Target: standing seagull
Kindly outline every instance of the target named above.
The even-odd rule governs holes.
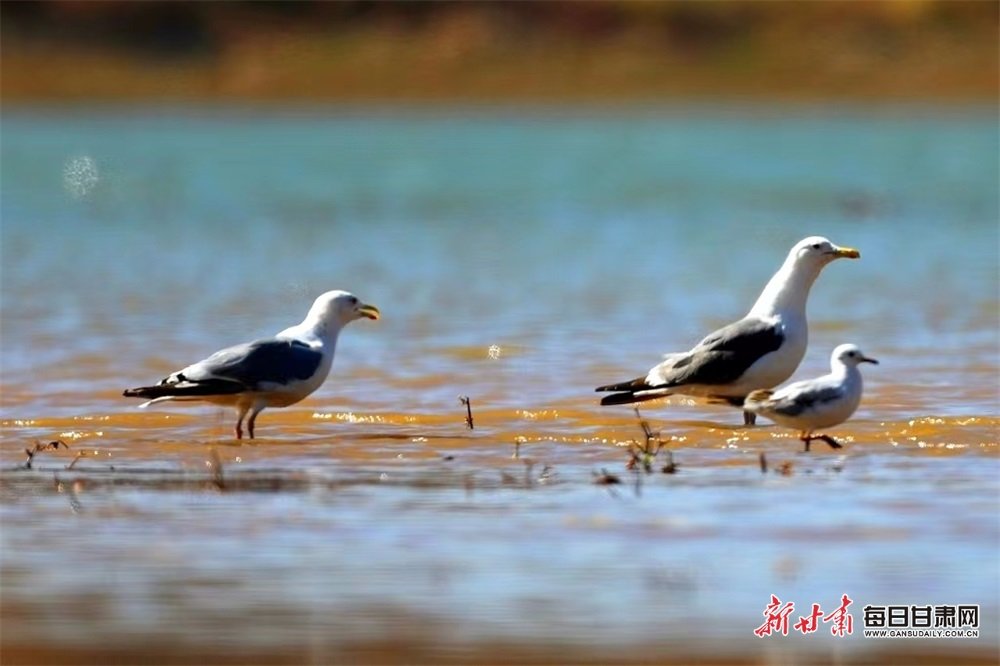
[[[163,379],[157,385],[124,390],[124,396],[150,399],[142,407],[163,401],[203,401],[235,407],[239,415],[234,431],[238,440],[242,438],[242,421],[249,411],[247,427],[249,438],[254,439],[255,418],[265,407],[285,407],[300,401],[315,391],[328,376],[332,363],[338,335],[345,325],[362,317],[378,321],[381,312],[374,306],[361,303],[357,297],[345,291],[329,291],[318,297],[301,323],[283,330],[275,336],[226,348]]]
[[[781,425],[799,430],[807,453],[812,440],[817,439],[824,441],[835,450],[843,447],[828,435],[813,435],[814,430],[835,426],[847,420],[856,410],[860,402],[863,389],[863,381],[858,365],[864,362],[878,364],[877,360],[865,356],[855,344],[842,344],[834,349],[831,358],[831,373],[818,378],[797,382],[777,390],[757,390],[748,395],[744,403],[744,408],[770,419]]]
[[[793,246],[781,267],[770,280],[749,312],[745,317],[710,334],[689,351],[665,355],[665,360],[650,370],[646,376],[630,381],[598,387],[597,391],[616,392],[600,400],[602,405],[628,404],[678,394],[697,396],[740,406],[746,396],[754,390],[774,387],[788,379],[794,372],[804,356],[808,339],[806,304],[810,288],[824,266],[838,258],[858,258],[861,254],[855,249],[836,246],[826,238],[815,236],[804,239]],[[753,425],[756,415],[744,410],[744,424]]]

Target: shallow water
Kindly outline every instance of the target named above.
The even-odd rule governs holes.
[[[2,131],[2,444],[0,448],[3,650],[14,661],[134,659],[152,649],[175,661],[578,661],[685,660],[693,655],[731,661],[872,660],[883,654],[994,660],[997,653],[999,393],[997,127],[992,110],[681,108],[593,112],[439,109],[388,113],[376,110],[96,110],[69,114],[45,108],[5,112]],[[862,250],[862,261],[829,265],[811,293],[811,345],[798,377],[823,372],[834,345],[854,341],[883,364],[865,369],[866,396],[855,418],[834,431],[846,449],[802,454],[792,435],[774,426],[740,429],[738,412],[678,398],[642,409],[680,467],[664,475],[665,449],[649,475],[626,470],[628,443],[642,435],[628,408],[598,408],[592,386],[639,375],[663,352],[687,348],[708,330],[743,314],[793,242],[813,232]],[[255,442],[231,440],[232,414],[218,408],[171,406],[142,411],[119,394],[231,343],[267,335],[298,321],[318,292],[345,287],[383,309],[383,321],[353,323],[341,337],[331,379],[304,403],[261,415]],[[858,636],[864,604],[981,604],[980,639],[878,640]],[[753,637],[770,596],[831,609],[845,592],[854,600],[855,636]],[[26,470],[24,447],[59,438],[72,448],[37,453]],[[458,395],[470,395],[476,428],[468,431]],[[621,478],[618,485],[594,484],[602,469]]]

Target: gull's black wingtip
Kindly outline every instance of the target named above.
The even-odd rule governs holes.
[[[123,397],[130,397],[148,399],[154,399],[164,397],[199,397],[221,395],[231,395],[246,391],[247,387],[237,382],[220,379],[210,379],[204,381],[181,384],[159,384],[155,386],[151,386],[126,389],[123,393]]]
[[[618,392],[603,397],[599,403],[603,406],[632,404],[660,399],[670,395],[669,389],[662,387],[656,387],[650,386],[643,381],[638,387],[633,388],[634,384],[625,384],[614,387],[610,387],[606,390],[617,390]]]
[[[637,401],[635,395],[631,393],[615,393],[601,398],[600,405],[603,406],[630,404]]]
[[[645,382],[645,377],[641,377],[629,381],[601,386],[595,389],[596,392],[634,392],[653,388]]]

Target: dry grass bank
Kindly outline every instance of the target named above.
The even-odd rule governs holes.
[[[269,4],[58,3],[33,10],[12,2],[3,4],[2,91],[4,101],[319,101],[323,102],[492,101],[652,101],[675,98],[738,97],[749,99],[991,101],[999,95],[998,4],[991,2],[951,2],[899,0],[892,2],[541,3],[426,3],[415,8],[387,3],[302,3],[297,11],[277,11]]]

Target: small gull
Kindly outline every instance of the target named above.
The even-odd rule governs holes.
[[[804,356],[808,340],[806,306],[809,290],[823,268],[837,258],[858,258],[861,254],[855,249],[837,246],[826,238],[814,236],[803,239],[792,247],[780,269],[772,277],[747,315],[742,319],[713,332],[687,352],[667,354],[664,361],[654,367],[644,376],[630,381],[598,387],[597,391],[615,392],[601,399],[601,405],[629,404],[676,394],[690,395],[740,406],[747,395],[755,390],[774,387],[791,377]],[[755,421],[755,414],[744,410],[744,423],[751,426]]]
[[[748,395],[744,403],[744,408],[770,419],[783,426],[799,430],[801,439],[805,444],[805,451],[809,451],[810,442],[815,439],[825,441],[830,447],[838,449],[843,447],[829,435],[813,435],[816,430],[837,425],[847,420],[856,410],[860,402],[863,390],[863,381],[858,365],[864,362],[878,364],[877,360],[865,356],[855,344],[842,344],[834,349],[831,358],[831,372],[818,378],[797,382],[776,390],[763,389],[755,391]]]
[[[237,408],[238,417],[235,429],[237,440],[243,436],[242,422],[248,412],[247,428],[250,439],[254,438],[255,419],[264,408],[289,406],[300,401],[315,391],[329,374],[339,333],[345,325],[359,318],[379,319],[381,313],[375,306],[361,303],[357,297],[345,291],[330,291],[318,296],[302,323],[285,329],[273,337],[228,347],[161,380],[157,385],[128,389],[122,395],[149,399],[140,408],[163,401],[203,401]]]

